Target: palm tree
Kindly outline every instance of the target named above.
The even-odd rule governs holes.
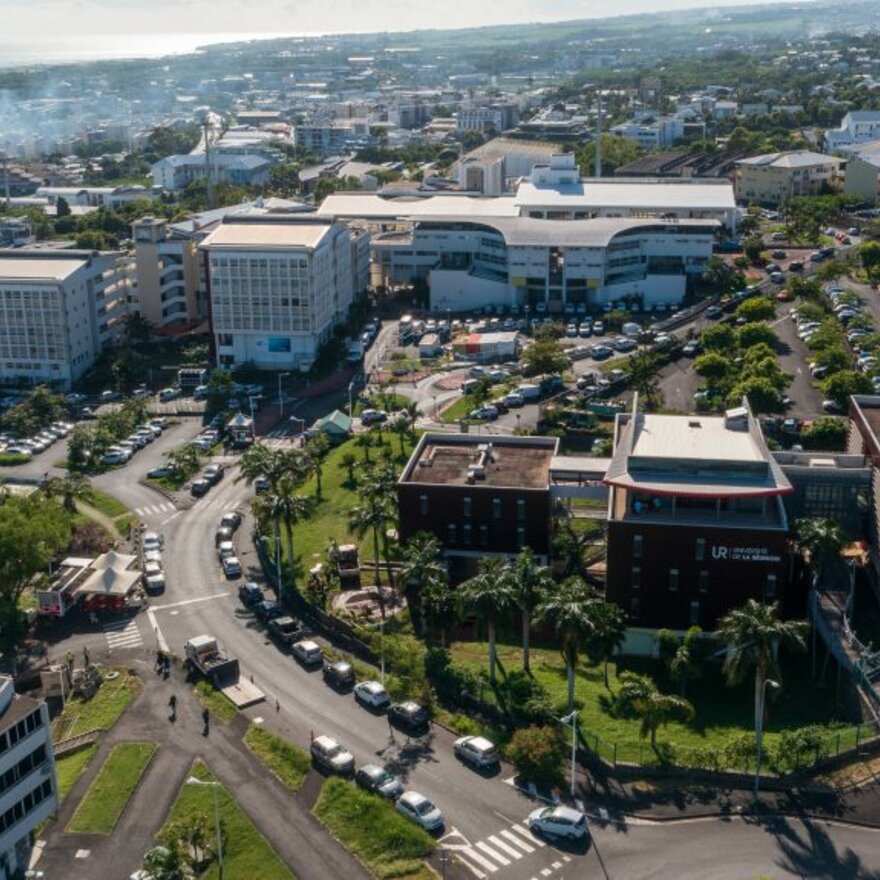
[[[575,673],[580,653],[586,641],[594,632],[600,601],[589,594],[587,587],[582,581],[576,578],[570,578],[562,583],[558,588],[547,595],[537,609],[537,618],[553,626],[560,641],[561,652],[566,664],[568,683],[568,712],[574,711]]]
[[[425,583],[420,593],[420,607],[423,618],[428,620],[439,631],[441,648],[446,649],[446,632],[449,625],[454,621],[457,607],[456,598],[448,583],[448,579],[445,575],[430,577]]]
[[[92,487],[88,479],[81,474],[75,473],[70,473],[65,476],[52,478],[47,481],[45,489],[47,496],[61,498],[64,509],[71,513],[76,513],[76,500],[88,501],[92,495]]]
[[[252,505],[255,514],[259,523],[266,519],[271,521],[273,528],[273,550],[276,561],[276,573],[279,583],[279,592],[283,592],[284,586],[283,582],[282,567],[280,559],[281,524],[284,507],[282,496],[275,488],[256,497]]]
[[[362,449],[364,454],[363,461],[368,464],[371,464],[370,450],[374,445],[374,435],[369,431],[357,435],[355,439],[355,444]]]
[[[422,591],[429,580],[445,577],[447,569],[440,559],[440,543],[433,534],[426,532],[419,532],[411,539],[403,549],[402,562],[399,575],[401,584],[404,589],[413,586],[417,595]],[[423,615],[421,620],[422,630],[424,635],[425,620]]]
[[[315,475],[316,481],[316,494],[318,498],[322,498],[322,488],[323,462],[329,449],[329,442],[327,438],[324,434],[319,434],[306,442],[306,467]]]
[[[298,473],[302,474],[303,468],[301,457],[298,453],[286,453],[281,450],[273,450],[259,443],[255,443],[246,450],[240,459],[238,480],[244,480],[249,484],[260,477],[265,477],[273,489],[277,486],[278,482],[285,473]]]
[[[408,422],[403,418],[399,417],[392,423],[392,430],[398,437],[400,445],[400,454],[403,459],[406,453],[406,448],[405,443],[406,439],[410,434],[410,428]]]
[[[293,533],[294,525],[308,517],[312,509],[312,498],[297,493],[295,484],[289,476],[281,480],[274,495],[273,509],[284,524],[288,557],[291,574],[290,590],[296,590],[296,561],[294,553]]]
[[[832,519],[809,518],[798,520],[795,524],[796,541],[799,551],[808,553],[814,576],[818,580],[825,571],[827,566],[839,557],[845,543],[845,539],[842,530]]]
[[[627,671],[620,675],[621,687],[618,699],[632,708],[641,721],[640,736],[643,738],[650,737],[651,748],[656,751],[656,734],[658,729],[665,726],[671,721],[679,720],[685,723],[693,719],[695,712],[689,701],[679,696],[662,694],[651,677]]]
[[[495,625],[497,616],[509,610],[515,602],[510,566],[503,558],[494,556],[481,558],[477,575],[461,584],[459,588],[460,600],[464,611],[486,621],[489,645],[489,672],[490,682],[494,686],[496,682],[496,658]]]
[[[743,607],[729,612],[721,621],[718,634],[727,645],[728,653],[724,663],[724,671],[730,683],[740,682],[751,667],[755,669],[755,685],[754,702],[757,755],[761,754],[763,730],[763,714],[762,709],[764,684],[771,673],[778,682],[780,678],[778,663],[778,651],[780,647],[801,650],[806,650],[805,638],[809,625],[805,620],[783,621],[778,618],[776,602],[767,606],[750,598]]]
[[[597,613],[595,619],[593,632],[588,641],[588,650],[595,656],[603,662],[604,680],[605,687],[609,689],[608,668],[609,658],[617,651],[624,642],[627,626],[626,615],[620,607],[610,602],[603,602],[596,606]]]
[[[413,439],[415,438],[415,428],[417,420],[420,414],[418,403],[411,401],[405,405],[401,411],[406,422],[409,428],[410,434]]]
[[[341,465],[346,468],[348,477],[347,481],[349,485],[353,485],[355,481],[354,469],[358,462],[357,456],[349,451],[343,454],[340,460]]]
[[[656,398],[658,387],[658,376],[660,368],[659,358],[653,352],[645,350],[633,355],[627,362],[624,367],[630,385],[648,404]]]
[[[522,622],[522,663],[524,672],[530,672],[530,639],[531,619],[535,609],[543,598],[556,587],[549,568],[538,565],[533,552],[530,548],[524,548],[514,560],[512,568],[512,579],[515,601],[521,612]]]
[[[374,558],[374,577],[382,616],[384,619],[385,613],[384,599],[381,587],[380,568],[381,564],[380,547],[380,540],[389,524],[394,518],[394,512],[386,497],[378,493],[364,492],[361,496],[361,505],[349,511],[349,526],[359,539],[363,539],[368,533],[372,533]]]

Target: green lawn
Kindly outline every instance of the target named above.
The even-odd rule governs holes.
[[[326,780],[313,812],[347,848],[364,863],[378,880],[430,880],[436,876],[422,861],[433,852],[436,845],[434,839],[426,832],[396,812],[393,805],[380,797],[368,793],[336,777]]]
[[[581,708],[581,723],[586,742],[594,748],[598,737],[600,754],[610,760],[616,757],[619,762],[649,763],[655,759],[648,742],[639,737],[640,722],[632,718],[613,717],[608,710],[607,699],[617,687],[617,672],[628,669],[651,674],[665,693],[678,692],[658,662],[637,658],[624,658],[618,663],[609,664],[609,691],[605,688],[602,667],[581,663],[576,673],[576,700]],[[736,735],[753,733],[753,677],[734,688],[727,685],[717,664],[706,665],[700,678],[687,683],[686,695],[695,707],[695,717],[689,724],[671,723],[657,732],[657,744],[672,743],[679,749],[720,748]],[[833,683],[821,688],[810,679],[810,664],[806,655],[785,658],[783,664],[783,688],[775,699],[768,699],[769,710],[765,740],[768,753],[776,747],[782,732],[811,724],[825,724],[835,720]],[[531,667],[534,675],[547,689],[555,706],[563,712],[567,698],[566,670],[558,651],[532,648]],[[476,671],[487,670],[488,645],[481,642],[457,642],[450,647],[455,661]],[[521,647],[517,644],[498,645],[499,677],[503,682],[506,673],[521,670]],[[842,732],[843,742],[855,737],[855,728]],[[493,692],[486,686],[483,698],[494,699]],[[828,736],[836,742],[836,732]]]
[[[470,395],[464,395],[455,401],[441,412],[440,417],[443,422],[448,423],[452,423],[460,421],[467,418],[469,412],[478,407],[477,401]]]
[[[80,802],[65,830],[71,833],[108,834],[112,831],[158,747],[156,743],[129,742],[116,745]]]
[[[75,697],[68,700],[61,715],[55,720],[57,738],[66,738],[95,729],[107,730],[112,727],[127,708],[140,690],[141,684],[138,678],[121,669],[105,669],[104,674],[115,672],[119,676],[111,680],[105,679],[95,695],[89,701]]]
[[[310,756],[306,752],[260,726],[252,723],[244,738],[244,742],[259,760],[266,765],[281,782],[292,791],[297,791],[302,785],[311,766]]]
[[[342,458],[347,453],[353,453],[361,462],[364,458],[364,451],[352,439],[331,450],[325,459],[322,481],[323,498],[317,502],[309,519],[296,525],[294,532],[294,547],[299,583],[302,584],[306,573],[317,562],[324,561],[332,538],[340,544],[357,541],[348,528],[348,513],[360,503],[354,486],[349,482],[347,469],[342,465]],[[400,441],[396,435],[389,435],[386,439],[394,454],[396,466],[402,466],[408,459],[414,445],[409,438],[404,438],[404,454],[401,456]],[[311,477],[300,490],[303,494],[314,497],[316,489],[315,477]],[[371,540],[368,536],[361,555],[372,555]],[[379,449],[370,449],[370,460],[377,460]],[[282,551],[286,560],[286,542],[282,540]]]
[[[121,502],[113,496],[96,489],[92,489],[88,503],[97,510],[112,519],[130,513],[129,509]]]
[[[1,452],[0,455],[0,466],[16,466],[30,461],[30,456],[22,454]]]
[[[159,842],[163,840],[171,824],[199,814],[209,816],[210,834],[207,845],[214,846],[214,792],[218,797],[223,844],[224,880],[296,880],[293,875],[224,787],[185,783],[181,788],[163,827],[157,835]],[[205,781],[213,781],[213,776],[204,764],[197,760],[190,775]],[[220,880],[216,858],[201,876],[205,880]],[[308,841],[302,841],[303,847],[308,845]]]
[[[200,679],[195,686],[196,695],[203,707],[208,709],[214,717],[225,723],[229,723],[237,715],[237,709],[232,701],[221,692],[215,688],[211,682],[205,679]]]
[[[84,748],[56,759],[56,768],[60,800],[63,801],[84,771],[98,748],[97,744],[92,744]]]

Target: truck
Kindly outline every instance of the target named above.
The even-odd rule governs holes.
[[[301,622],[290,616],[286,615],[272,619],[268,622],[267,627],[270,636],[280,643],[288,646],[303,636],[304,630]]]
[[[240,675],[239,660],[222,650],[216,638],[206,633],[189,639],[185,644],[184,649],[186,665],[207,678],[218,690],[229,698],[239,709],[262,701],[266,697],[253,683]]]
[[[527,401],[533,401],[538,399],[541,397],[542,391],[541,386],[537,384],[521,384],[514,390],[519,394]]]

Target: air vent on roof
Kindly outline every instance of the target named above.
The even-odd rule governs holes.
[[[475,465],[468,468],[468,482],[472,482],[476,480],[485,480],[486,476],[486,472],[484,467],[477,465]]]
[[[701,422],[698,420],[692,420],[688,422],[690,428],[701,428]]]

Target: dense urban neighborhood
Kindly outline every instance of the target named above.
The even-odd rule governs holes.
[[[0,878],[172,880],[659,878],[880,877],[880,14],[872,4],[815,2],[484,28],[246,40],[160,58],[0,67]]]

